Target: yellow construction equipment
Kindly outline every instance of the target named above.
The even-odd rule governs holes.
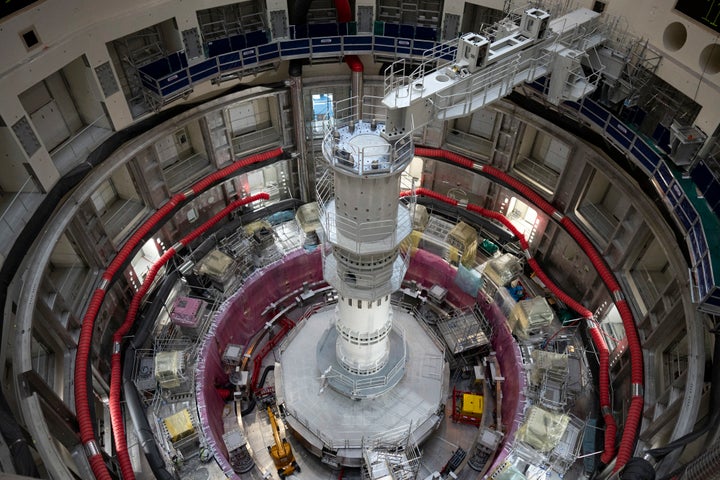
[[[268,446],[268,450],[278,471],[280,478],[284,478],[294,472],[300,472],[300,468],[296,462],[289,443],[285,438],[281,440],[276,418],[271,408],[268,405],[267,410],[273,432],[274,440],[274,445]]]

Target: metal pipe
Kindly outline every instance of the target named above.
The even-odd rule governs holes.
[[[362,108],[363,86],[363,75],[362,64],[360,64],[360,70],[352,69],[351,78],[351,95],[355,100],[353,111],[354,118],[359,121],[362,120]]]
[[[713,444],[702,454],[690,464],[680,478],[680,480],[716,480],[720,479],[720,443],[717,442]]]
[[[302,68],[300,64],[294,69],[291,64],[290,74],[290,78],[287,83],[290,89],[291,104],[293,112],[293,122],[295,127],[294,131],[296,151],[295,160],[297,162],[300,198],[303,203],[312,201],[313,197],[314,185],[312,172],[314,172],[314,162],[307,153],[306,127],[302,88]]]

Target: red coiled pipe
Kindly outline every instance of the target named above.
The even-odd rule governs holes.
[[[74,384],[76,415],[78,421],[81,439],[94,475],[98,480],[110,480],[110,475],[106,467],[95,438],[89,404],[90,395],[87,388],[88,365],[95,321],[105,295],[107,287],[132,252],[156,224],[162,220],[179,204],[188,197],[184,192],[175,195],[157,211],[135,232],[121,249],[101,276],[101,286],[94,293],[83,318],[74,367]],[[250,156],[218,171],[193,185],[190,190],[194,194],[201,193],[217,181],[246,166],[274,158],[282,154],[282,147],[273,150]]]
[[[438,200],[451,205],[456,206],[458,205],[458,201],[452,198],[438,193],[428,189],[422,188],[418,188],[414,191],[416,195],[421,195]]]
[[[106,293],[104,289],[96,289],[91,299],[83,320],[76,355],[74,378],[74,390],[77,420],[79,425],[81,442],[85,448],[88,459],[94,475],[98,480],[112,480],[110,476],[96,442],[88,400],[90,395],[87,389],[89,355],[91,346],[94,322]]]
[[[529,187],[501,170],[488,165],[483,165],[479,167],[480,171],[501,181],[519,192],[546,213],[552,215],[556,209],[546,200]],[[443,158],[465,168],[477,170],[475,162],[472,160],[456,153],[441,149],[436,149],[416,147],[415,154],[421,156],[427,156]]]
[[[109,406],[113,436],[118,460],[123,480],[135,480],[133,467],[128,452],[122,412],[121,398],[122,374],[121,345],[122,337],[126,334],[134,322],[141,300],[147,292],[158,271],[175,253],[175,249],[170,247],[150,269],[140,289],[134,296],[127,314],[125,321],[113,336],[113,351],[111,357],[111,376]]]
[[[242,168],[280,156],[283,152],[282,147],[277,148],[266,152],[263,152],[249,156],[209,175],[192,186],[191,190],[196,194],[200,193],[208,188],[214,183],[224,178],[230,174]]]
[[[491,218],[497,220],[510,230],[518,240],[523,250],[529,250],[529,244],[524,236],[505,216],[498,212],[492,211],[479,206],[478,205],[468,204],[466,208],[471,211],[475,212],[487,218]]]
[[[635,328],[631,328],[625,327],[631,361],[631,376],[633,391],[631,395],[631,403],[629,407],[625,422],[625,427],[622,437],[614,472],[618,471],[632,457],[634,448],[635,438],[635,433],[639,428],[641,423],[644,404],[643,393],[643,360],[639,337]],[[628,321],[632,321],[632,314],[630,308],[625,299],[621,299],[615,302],[624,324]]]
[[[109,407],[115,445],[122,476],[126,480],[135,480],[131,461],[129,457],[122,413],[121,397],[122,377],[121,344],[122,340],[134,323],[142,301],[160,270],[177,252],[174,245],[164,253],[152,266],[148,272],[140,288],[133,297],[124,322],[113,335],[113,351],[111,361],[111,377]],[[179,246],[184,247],[206,232],[235,209],[243,205],[259,200],[269,200],[269,195],[265,192],[245,198],[234,201],[199,227],[179,241]]]
[[[104,276],[110,281],[118,271],[122,265],[127,259],[135,248],[147,235],[154,226],[174,209],[178,205],[186,199],[185,193],[179,193],[175,195],[159,209],[148,218],[133,234],[121,249],[110,264],[107,269]]]
[[[602,334],[597,326],[591,325],[589,328],[589,332],[598,350],[599,356],[599,400],[601,411],[606,427],[604,435],[604,449],[600,460],[605,464],[610,463],[615,455],[615,440],[617,433],[617,426],[614,418],[612,414],[612,409],[610,401],[609,380],[609,350]]]
[[[491,166],[485,165],[481,168],[483,172],[505,183],[515,190],[519,192],[548,215],[553,215],[556,210],[551,204],[530,187],[522,183],[501,170]]]

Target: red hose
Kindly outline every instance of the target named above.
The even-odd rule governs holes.
[[[280,156],[283,152],[282,148],[278,147],[278,148],[265,152],[263,152],[249,156],[230,165],[220,170],[209,175],[192,186],[191,189],[195,194],[197,194],[205,190],[214,183],[222,179],[232,173],[242,168]]]
[[[135,248],[146,236],[155,225],[166,216],[178,205],[186,199],[186,195],[183,192],[175,195],[159,209],[148,218],[133,234],[118,253],[108,267],[105,273],[108,280],[111,280],[130,255]]]
[[[113,279],[121,267],[154,226],[162,220],[179,204],[187,198],[186,193],[179,193],[174,196],[140,226],[121,249],[101,276],[101,287],[95,290],[83,318],[74,367],[74,386],[76,414],[81,439],[94,475],[98,480],[111,480],[110,475],[106,467],[95,438],[89,404],[90,395],[87,388],[88,372],[88,365],[95,321],[105,295],[107,286]],[[212,174],[193,185],[187,193],[199,194],[224,177],[246,166],[274,158],[282,154],[282,148],[253,155],[232,164]],[[121,466],[127,470],[128,466],[123,459]]]
[[[124,322],[113,335],[113,351],[111,361],[111,374],[109,408],[116,451],[123,479],[131,480],[135,478],[131,461],[129,457],[122,413],[121,396],[122,381],[121,342],[134,323],[142,301],[149,290],[159,271],[176,253],[175,247],[170,247],[152,266],[144,279],[140,288],[133,297]],[[269,201],[269,195],[265,192],[245,198],[234,201],[178,242],[184,247],[206,232],[235,209],[241,206],[261,199]]]
[[[79,426],[81,441],[85,448],[95,478],[99,480],[112,480],[97,446],[94,433],[88,400],[90,396],[87,388],[89,355],[91,346],[94,322],[106,293],[104,289],[96,289],[91,299],[83,320],[76,355],[74,378],[74,389],[76,409],[76,415]]]
[[[644,374],[642,349],[633,315],[623,296],[621,287],[595,247],[569,217],[562,215],[559,222],[581,247],[586,254],[613,297],[624,326],[631,362],[631,377],[633,392],[630,406],[626,419],[615,465],[614,472],[620,470],[632,456],[635,441],[640,425],[644,403],[643,398]],[[554,216],[560,213],[555,207],[528,186],[504,172],[494,167],[484,165],[478,168],[482,172],[503,182],[520,193],[548,215]],[[477,170],[475,163],[471,160],[458,154],[444,150],[416,147],[415,154],[421,156],[440,157],[471,170]],[[608,437],[615,433],[608,424],[606,435],[606,448],[602,459],[608,458],[607,451]],[[602,348],[598,347],[599,355],[603,355]]]
[[[438,193],[428,189],[422,188],[418,188],[414,191],[416,195],[421,195],[429,197],[449,204],[454,206],[458,206],[458,201],[452,198]]]
[[[456,153],[441,149],[420,147],[415,147],[415,155],[419,156],[436,157],[444,158],[468,169],[473,169],[474,165],[473,161]]]
[[[599,356],[599,396],[601,413],[605,422],[606,428],[604,436],[604,449],[600,460],[605,464],[610,463],[615,455],[615,440],[617,433],[617,426],[612,413],[612,407],[610,402],[609,379],[609,351],[604,338],[598,327],[592,325],[589,329],[590,334],[598,350]]]
[[[508,228],[518,240],[523,250],[529,249],[529,244],[524,236],[507,217],[498,212],[492,211],[476,205],[468,204],[466,208],[471,211],[473,211],[485,217],[494,219],[498,221]]]

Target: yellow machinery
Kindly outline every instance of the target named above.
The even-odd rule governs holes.
[[[273,432],[274,440],[274,445],[268,446],[268,450],[272,458],[279,475],[282,478],[295,472],[300,472],[300,468],[295,461],[290,444],[285,438],[281,440],[276,418],[272,411],[271,407],[267,407],[267,410]]]

